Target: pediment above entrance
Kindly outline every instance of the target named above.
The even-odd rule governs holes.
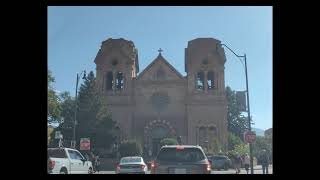
[[[160,53],[156,59],[151,63],[137,76],[137,80],[146,80],[157,81],[176,80],[180,80],[184,79],[182,75],[166,60],[164,58]]]

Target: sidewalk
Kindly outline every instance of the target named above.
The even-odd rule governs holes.
[[[262,165],[257,165],[252,168],[255,170],[262,170]],[[269,170],[271,168],[272,170],[272,165],[269,165]],[[246,168],[241,168],[241,171],[243,169],[244,170]]]

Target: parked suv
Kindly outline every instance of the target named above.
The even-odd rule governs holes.
[[[200,146],[184,145],[171,145],[169,146],[163,146],[160,150],[156,158],[151,164],[151,174],[211,174],[211,164],[204,153]]]
[[[232,166],[232,162],[231,161],[227,156],[220,155],[217,155],[208,157],[211,161],[212,162],[212,166],[213,168],[218,170],[222,169],[227,170]]]

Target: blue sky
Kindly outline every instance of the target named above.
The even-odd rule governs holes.
[[[69,91],[73,97],[75,93],[76,74],[82,70],[95,71],[94,59],[100,47],[101,42],[109,38],[122,38],[133,41],[139,53],[139,60],[140,72],[157,57],[159,48],[163,49],[162,55],[183,75],[187,75],[184,71],[184,50],[187,46],[187,42],[193,39],[201,37],[210,37],[218,39],[231,48],[240,55],[246,53],[247,57],[251,114],[255,123],[254,127],[265,129],[272,127],[272,7],[262,6],[258,7],[252,6],[248,7],[242,6],[226,7],[222,6],[216,7],[175,7],[171,6],[143,7],[87,7],[83,6],[73,7],[52,7],[48,8],[48,66],[56,80],[54,86],[57,91]],[[245,77],[244,68],[237,58],[225,48],[227,59],[225,66],[225,84],[236,90],[245,90]]]

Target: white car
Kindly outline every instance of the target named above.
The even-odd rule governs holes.
[[[116,173],[119,174],[147,174],[148,168],[144,161],[142,157],[138,156],[133,156],[131,157],[125,157],[121,158],[120,162],[117,166],[116,169]]]
[[[85,159],[81,153],[75,149],[67,148],[48,148],[48,173],[51,174],[92,174],[93,172],[92,162]]]

